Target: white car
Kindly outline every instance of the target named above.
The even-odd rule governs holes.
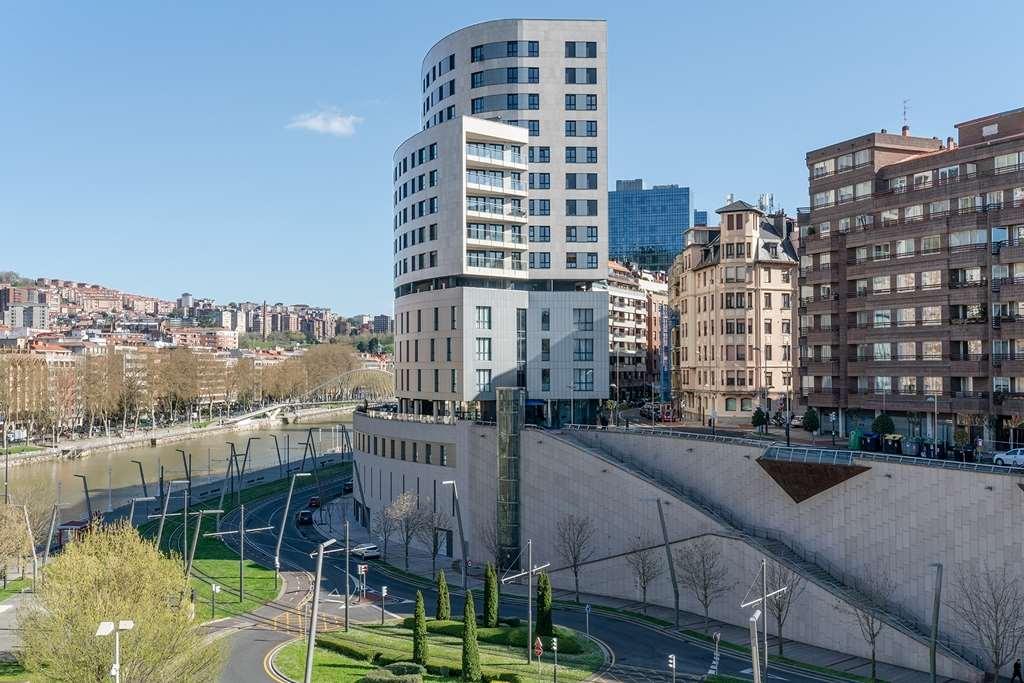
[[[380,549],[375,544],[361,544],[352,549],[351,554],[362,559],[381,559],[381,554]]]
[[[1016,448],[1008,451],[995,453],[993,460],[994,464],[999,465],[1004,465],[1014,467],[1020,467],[1024,466],[1024,448]]]

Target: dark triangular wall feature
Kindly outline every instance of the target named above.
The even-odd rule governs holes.
[[[764,458],[760,458],[756,461],[786,493],[798,504],[841,483],[871,468],[858,465],[847,465],[795,462]]]

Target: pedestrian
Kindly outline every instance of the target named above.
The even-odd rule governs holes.
[[[1024,677],[1022,674],[1021,659],[1017,658],[1013,665],[1013,674],[1011,679],[1011,683],[1015,681],[1020,681],[1024,683]]]

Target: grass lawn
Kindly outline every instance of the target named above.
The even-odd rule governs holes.
[[[412,651],[412,630],[403,622],[394,622],[383,626],[356,626],[347,634],[340,632],[325,633],[317,639],[318,645],[314,661],[314,680],[344,683],[357,681],[369,671],[390,662],[411,660]],[[549,646],[544,656],[539,677],[536,663],[531,666],[526,663],[525,642],[525,627],[505,627],[478,629],[481,669],[485,675],[517,674],[522,681],[552,680],[552,661]],[[444,622],[428,621],[428,656],[429,672],[423,681],[456,681],[461,667],[461,622]],[[559,628],[559,679],[568,682],[583,681],[604,663],[603,654],[595,644],[570,630]],[[289,677],[301,681],[304,665],[305,642],[296,641],[283,648],[276,661],[278,668]],[[518,648],[508,643],[521,643]]]
[[[21,683],[34,682],[40,680],[38,677],[25,671],[18,662],[4,661],[0,661],[0,682],[7,683]]]
[[[8,580],[6,589],[2,587],[2,583],[0,583],[0,602],[4,601],[8,598],[20,592],[31,585],[31,578],[20,578],[16,580]]]
[[[43,447],[30,444],[20,444],[22,445],[10,446],[6,449],[0,448],[0,455],[5,453],[10,454],[17,454],[38,451],[43,449]]]

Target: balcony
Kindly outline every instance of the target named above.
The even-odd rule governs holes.
[[[479,147],[472,145],[467,145],[466,150],[466,155],[467,159],[491,165],[508,166],[515,166],[525,169],[527,165],[524,157],[519,153],[509,150],[499,150]]]
[[[522,181],[507,177],[503,178],[490,176],[468,172],[466,180],[467,188],[482,191],[486,193],[503,194],[520,194],[525,196],[527,192],[527,184]]]
[[[803,391],[803,395],[807,404],[814,407],[826,407],[831,408],[836,407],[840,407],[840,389],[836,388],[810,388]]]
[[[992,327],[996,332],[996,337],[1016,339],[1024,335],[1024,316],[1010,314],[1001,316],[993,317],[992,322]]]
[[[799,366],[800,372],[806,375],[823,376],[829,376],[838,375],[840,367],[840,362],[838,358],[825,358],[809,356],[800,358]]]
[[[510,204],[497,204],[467,200],[466,210],[469,217],[478,217],[487,220],[502,220],[510,222],[520,222],[525,223],[527,220],[527,213],[524,208]]]
[[[800,314],[816,313],[834,311],[838,311],[839,294],[835,293],[830,296],[804,297],[799,300],[799,310]]]
[[[482,246],[495,247],[508,247],[525,250],[529,248],[526,239],[520,234],[513,233],[512,231],[501,231],[503,232],[467,228],[466,237],[468,243]]]
[[[526,266],[524,261],[520,259],[480,257],[467,256],[466,266],[469,268],[493,271],[499,271],[512,274],[526,275]]]
[[[849,388],[848,393],[848,407],[855,408],[901,411],[926,412],[933,410],[936,400],[940,411],[983,413],[988,409],[988,392],[931,392],[917,391],[904,393],[897,390],[882,390],[866,388]]]

